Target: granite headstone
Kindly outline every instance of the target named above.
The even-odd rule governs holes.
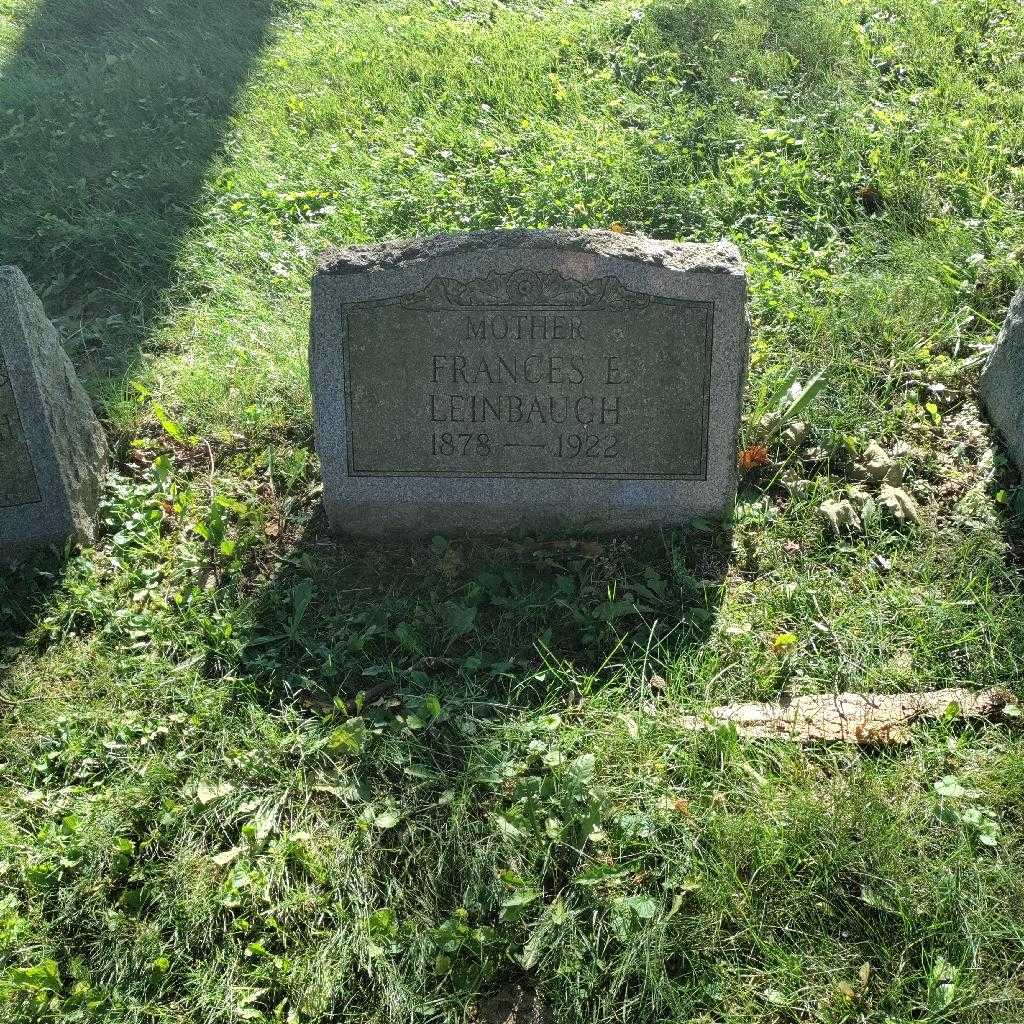
[[[54,329],[27,280],[17,267],[0,267],[0,491],[0,561],[20,557],[35,547],[64,544],[69,538],[86,543],[93,538],[98,494],[107,451],[104,433]]]
[[[329,252],[314,277],[310,358],[318,445],[323,467],[325,511],[334,530],[359,534],[460,531],[499,533],[522,527],[614,531],[727,514],[734,499],[737,431],[747,362],[746,279],[740,256],[733,245],[667,243],[604,231],[516,230],[446,235]]]
[[[1020,289],[1014,297],[1004,324],[982,375],[981,399],[990,420],[1003,439],[1011,456],[1020,470],[1024,471],[1024,289]]]

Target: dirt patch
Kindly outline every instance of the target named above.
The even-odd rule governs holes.
[[[479,1024],[549,1024],[551,1018],[541,997],[534,989],[517,984],[505,986],[495,995],[478,1006],[472,1019]]]

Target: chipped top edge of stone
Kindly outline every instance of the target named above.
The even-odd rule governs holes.
[[[407,267],[428,260],[496,249],[555,250],[584,252],[658,266],[677,272],[700,272],[739,276],[745,273],[741,256],[735,245],[725,239],[710,243],[660,241],[644,237],[603,230],[533,229],[512,229],[440,234],[374,244],[331,249],[324,253],[318,263],[317,274],[339,276]]]

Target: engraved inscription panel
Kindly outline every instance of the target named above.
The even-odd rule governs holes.
[[[518,271],[464,283],[438,277],[423,291],[388,302],[368,301],[347,306],[345,317],[344,373],[348,414],[348,471],[353,476],[524,477],[693,480],[706,478],[712,304],[650,296],[628,291],[614,276],[581,282],[553,273]]]
[[[3,354],[0,351],[0,509],[15,507],[39,501],[40,495],[34,468],[24,435],[21,421]]]

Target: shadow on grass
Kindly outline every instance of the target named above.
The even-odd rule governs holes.
[[[224,141],[226,125],[251,66],[264,44],[278,0],[228,0],[198,4],[188,0],[151,0],[135,5],[116,0],[40,0],[16,51],[0,64],[0,137],[3,154],[4,200],[0,207],[0,262],[20,265],[44,301],[48,314],[90,354],[90,373],[115,384],[137,361],[174,273],[181,242],[198,223],[203,182]]]
[[[43,551],[18,567],[15,572],[0,562],[0,681],[4,680],[10,665],[16,657],[26,637],[35,627],[44,613],[54,590],[59,584],[65,562],[65,554],[54,551]],[[0,692],[0,715],[3,711],[2,702],[8,694]]]
[[[461,702],[530,707],[573,699],[619,676],[631,682],[664,672],[662,658],[707,638],[718,610],[730,549],[728,535],[717,529],[641,533],[629,537],[484,540],[336,541],[325,534],[320,519],[311,524],[262,595],[243,645],[241,671],[262,683],[266,699],[351,708],[394,697],[421,699],[434,693]]]
[[[0,216],[0,263],[21,266],[92,380],[94,393],[115,388],[139,361],[156,314],[174,282],[176,260],[183,240],[198,223],[203,182],[224,140],[227,122],[252,64],[264,44],[277,0],[230,0],[197,4],[188,0],[150,0],[138,5],[118,0],[40,0],[15,51],[0,61],[0,148],[4,180]],[[0,568],[0,660],[32,627],[61,572],[55,560],[44,554],[15,576]]]
[[[1019,572],[1024,572],[1024,480],[1021,473],[1014,464],[999,433],[987,420],[983,420],[989,444],[996,455],[996,471],[989,480],[986,489],[995,509],[999,512],[999,527],[1007,546],[1006,562]]]
[[[520,982],[530,985],[533,972],[499,951],[516,931],[515,913],[500,909],[489,886],[494,868],[481,864],[470,848],[487,830],[479,824],[491,806],[515,817],[520,785],[500,775],[523,719],[575,722],[586,697],[590,709],[626,689],[639,705],[674,654],[706,640],[716,620],[731,543],[723,530],[652,531],[616,538],[431,539],[401,542],[332,540],[318,516],[288,548],[289,554],[263,592],[245,629],[234,677],[248,680],[250,699],[327,719],[326,746],[332,757],[357,757],[351,785],[361,808],[376,807],[386,828],[393,794],[400,794],[400,814],[423,800],[424,814],[412,817],[400,841],[386,840],[387,854],[360,869],[389,897],[397,917],[407,912],[394,880],[423,877],[427,863],[430,892],[455,893],[495,933],[485,961],[466,960],[464,978],[437,983],[492,992]],[[543,890],[563,892],[579,865],[575,850],[599,813],[601,800],[566,767],[555,797],[546,790],[539,800],[559,800],[570,844],[544,858]],[[530,770],[521,791],[550,776]]]

